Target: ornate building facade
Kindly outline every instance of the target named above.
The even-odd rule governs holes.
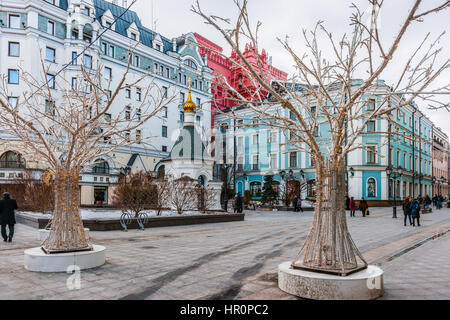
[[[364,133],[355,143],[363,145],[365,149],[356,149],[347,156],[347,190],[343,193],[358,199],[362,197],[368,200],[369,205],[390,205],[393,199],[402,200],[408,195],[415,197],[432,193],[433,161],[432,157],[433,135],[433,124],[414,103],[391,113],[390,117],[378,117],[369,123]],[[315,170],[309,153],[298,149],[290,144],[287,136],[282,130],[263,126],[253,126],[255,114],[249,108],[237,107],[234,112],[239,120],[235,121],[226,113],[217,114],[215,124],[217,129],[216,150],[216,160],[218,164],[228,164],[235,168],[235,190],[243,195],[248,189],[256,200],[262,189],[265,175],[273,175],[281,190],[285,189],[286,183],[291,184],[294,189],[299,187],[300,183],[307,183],[301,196],[305,198],[314,198]],[[384,94],[389,88],[383,81],[379,81],[372,92],[363,97],[364,104],[360,121],[364,120],[364,113],[369,112],[384,99]],[[330,133],[325,124],[319,126],[315,133],[316,139],[325,145],[330,139]],[[392,167],[394,172],[402,172],[401,176],[387,174],[386,167]],[[394,105],[399,103],[401,97],[393,97],[390,102]],[[358,86],[362,83],[358,80],[354,80],[353,85]],[[286,112],[285,117],[291,116]]]
[[[177,38],[169,39],[143,26],[136,12],[130,11],[118,18],[126,9],[118,5],[102,0],[4,0],[0,9],[0,48],[2,52],[0,59],[0,73],[8,79],[9,100],[19,103],[26,86],[21,76],[21,70],[25,70],[37,78],[42,78],[41,55],[50,73],[57,74],[60,69],[68,63],[66,70],[54,79],[56,83],[53,95],[58,98],[58,86],[69,83],[76,75],[80,75],[81,65],[95,69],[100,67],[104,69],[103,75],[111,80],[111,87],[116,86],[127,65],[127,58],[133,46],[131,73],[138,75],[150,74],[137,86],[119,93],[111,112],[123,112],[124,108],[134,110],[140,103],[144,88],[153,81],[166,93],[180,96],[177,100],[163,109],[159,115],[151,119],[140,129],[129,133],[144,138],[152,137],[150,148],[139,144],[117,150],[106,157],[94,160],[96,164],[86,170],[80,178],[80,196],[82,205],[111,204],[114,185],[120,173],[141,170],[153,172],[157,163],[168,155],[177,137],[176,131],[183,127],[184,111],[182,107],[188,92],[187,79],[192,78],[192,98],[198,107],[195,111],[195,122],[202,131],[211,128],[211,84],[213,80],[213,72],[200,54],[197,47],[187,42],[197,42],[194,34],[188,33]],[[27,170],[31,170],[37,179],[46,168],[44,163],[34,163],[18,148],[0,146],[0,185],[10,184]],[[74,58],[86,48],[82,57]]]
[[[449,180],[448,182],[449,175],[448,177],[449,142],[448,137],[441,129],[437,127],[433,127],[433,149],[432,153],[433,161],[433,195],[440,195],[445,196],[449,194],[448,186]]]

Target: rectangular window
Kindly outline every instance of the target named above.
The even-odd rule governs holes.
[[[131,107],[129,106],[126,107],[125,116],[125,120],[130,120],[131,118]]]
[[[92,57],[88,55],[84,55],[84,66],[89,69],[93,68],[92,67]]]
[[[184,112],[182,111],[180,111],[180,122],[184,122]]]
[[[46,61],[53,62],[55,62],[56,54],[56,50],[52,48],[46,47]]]
[[[277,154],[273,153],[274,154],[270,154],[270,168],[273,169],[277,169]]]
[[[180,104],[183,105],[185,100],[185,94],[182,92],[180,92]]]
[[[257,155],[253,155],[252,158],[252,169],[254,170],[258,170],[259,158],[259,156]]]
[[[20,28],[20,16],[18,15],[9,15],[9,28],[13,28],[17,29]]]
[[[168,116],[168,109],[167,107],[163,107],[162,110],[162,116],[163,118],[167,118]]]
[[[370,111],[374,111],[375,109],[375,101],[376,103],[375,99],[369,99],[367,103],[367,110]]]
[[[252,144],[256,145],[258,144],[259,136],[260,135],[256,134],[252,136]]]
[[[112,25],[112,23],[108,21],[107,20],[105,24],[107,29],[111,29]]]
[[[155,72],[157,75],[159,68],[159,66],[156,62],[154,66],[155,66]]]
[[[237,171],[242,172],[244,168],[243,169],[244,165],[243,167],[244,161],[244,157],[240,155],[237,160],[238,164]]]
[[[83,12],[85,15],[90,16],[90,8],[86,7],[84,7]]]
[[[375,121],[368,121],[367,124],[367,132],[375,132]]]
[[[168,78],[170,78],[170,72],[169,68],[166,68],[166,75],[164,75]]]
[[[185,74],[183,77],[183,84],[186,85],[187,83],[187,77]]]
[[[49,115],[55,115],[55,112],[54,103],[48,100],[46,100],[45,103],[45,113]]]
[[[8,45],[8,55],[11,57],[19,57],[20,55],[20,44],[17,42],[9,42]]]
[[[108,80],[112,80],[112,69],[108,67],[105,67],[105,78]]]
[[[55,27],[55,26],[54,22],[50,21],[48,21],[47,24],[47,33],[53,35],[54,35]]]
[[[136,34],[135,33],[131,33],[131,38],[132,40],[136,40],[137,38]]]
[[[9,69],[8,72],[8,84],[19,84],[19,70],[13,69]]]
[[[136,140],[137,144],[140,144],[141,142],[141,130],[136,130]]]
[[[201,118],[200,116],[196,116],[196,120],[197,126],[200,126]]]
[[[77,65],[77,59],[78,55],[77,52],[72,52],[72,62],[71,60],[72,65]]]
[[[17,108],[18,102],[18,97],[8,97],[8,101],[12,108],[15,108],[13,109]]]
[[[107,55],[107,44],[103,42],[101,44],[101,50],[104,55]]]
[[[141,109],[138,109],[136,113],[136,119],[135,117],[136,121],[141,121],[142,116],[141,118],[141,116],[142,112],[141,114]]]
[[[159,44],[155,44],[157,45],[155,46],[157,51],[161,51],[161,46]]]
[[[76,77],[72,77],[72,82],[71,80],[72,84],[72,90],[77,90],[77,79]]]
[[[270,134],[270,143],[276,143],[277,141],[277,132],[275,131],[271,131]]]
[[[244,144],[244,137],[241,136],[237,138],[238,144],[237,142],[238,148],[243,148]]]
[[[319,137],[319,128],[320,127],[316,126],[313,133],[314,137]]]
[[[136,99],[137,101],[141,101],[142,97],[141,89],[140,88],[136,88]]]
[[[128,142],[130,142],[130,132],[128,131],[126,132],[125,133],[125,140]]]
[[[167,146],[162,146],[162,152],[167,152]]]
[[[130,99],[131,97],[131,89],[127,89],[125,90],[126,96],[126,98]]]
[[[201,110],[201,99],[200,98],[196,98],[196,102],[197,108],[200,108]]]
[[[140,65],[140,57],[138,56],[134,56],[134,66],[139,67]]]
[[[162,137],[167,137],[167,126],[162,126]]]
[[[163,98],[167,98],[168,96],[168,88],[166,87],[162,87],[162,96]]]
[[[164,75],[164,66],[160,66],[159,74],[162,76]]]
[[[293,168],[297,167],[297,152],[291,152],[289,155],[289,160],[290,158],[289,164],[290,166],[288,167]]]
[[[367,162],[369,164],[375,164],[376,162],[376,147],[374,146],[370,146],[366,148]]]
[[[115,47],[113,46],[109,46],[109,50],[108,54],[109,53],[108,55],[113,58],[115,57]]]

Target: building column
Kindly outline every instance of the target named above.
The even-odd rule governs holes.
[[[78,27],[78,40],[83,40],[84,29],[84,25],[79,24]]]
[[[66,37],[67,39],[71,39],[72,28],[72,24],[70,23],[66,23]]]

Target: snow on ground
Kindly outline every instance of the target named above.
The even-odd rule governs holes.
[[[95,220],[116,219],[120,219],[123,211],[111,209],[85,209],[80,209],[81,215],[83,220]],[[177,216],[186,216],[201,215],[205,215],[205,214],[198,211],[186,211],[181,215],[180,215],[175,211],[162,211],[160,217]],[[51,214],[38,213],[34,212],[21,212],[21,213],[40,218],[51,218]],[[150,217],[158,217],[155,210],[151,210],[149,211],[144,211]],[[212,214],[221,214],[220,213],[210,213]],[[132,213],[132,217],[135,217]],[[207,215],[211,215],[209,213]]]

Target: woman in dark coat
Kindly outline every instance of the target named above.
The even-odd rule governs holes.
[[[407,217],[409,220],[410,225],[412,225],[411,214],[411,210],[410,206],[411,200],[409,194],[405,199],[402,206],[404,215],[404,226],[406,226]]]
[[[356,204],[353,196],[352,198],[351,196],[349,204],[350,212],[350,216],[353,217],[355,216],[356,206]]]
[[[366,215],[366,213],[368,209],[368,204],[366,200],[362,197],[359,203],[359,207],[362,212],[364,218]]]
[[[14,226],[16,222],[14,210],[19,208],[17,206],[16,200],[10,198],[10,193],[4,192],[2,201],[0,199],[0,214],[1,234],[5,242],[11,242],[14,234]],[[6,225],[8,225],[9,231],[9,235],[7,235],[6,229]]]

